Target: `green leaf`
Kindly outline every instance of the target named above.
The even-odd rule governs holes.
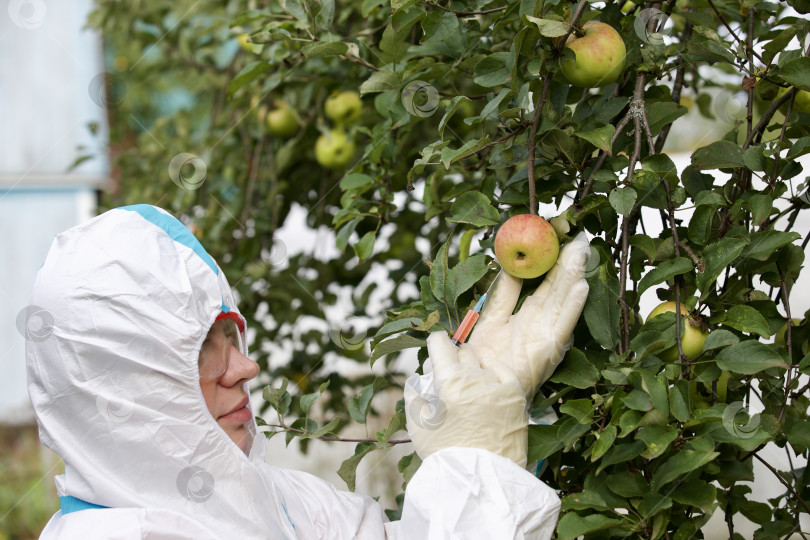
[[[789,43],[796,35],[799,29],[794,25],[790,25],[771,41],[764,45],[764,52],[762,56],[763,60],[766,64],[770,64],[779,52],[785,50]]]
[[[707,170],[725,168],[744,167],[743,152],[742,148],[738,145],[730,141],[720,140],[698,149],[692,154],[691,159],[692,166],[699,170]]]
[[[710,332],[704,343],[703,351],[707,351],[732,345],[737,343],[740,341],[738,336],[727,330],[721,329],[717,329],[711,332]]]
[[[596,272],[586,278],[590,287],[583,313],[585,320],[592,337],[605,348],[612,349],[619,339],[618,331],[619,315],[619,308],[617,300],[619,295],[619,286],[618,279],[607,272],[606,265],[601,265]]]
[[[374,348],[370,360],[370,361],[373,366],[374,361],[388,354],[410,348],[419,347],[423,347],[426,345],[426,341],[409,335],[402,335],[380,342]]]
[[[321,57],[341,55],[346,53],[348,50],[348,44],[341,41],[334,41],[330,42],[316,42],[303,47],[302,51],[306,58],[309,59]]]
[[[716,207],[704,205],[697,207],[689,222],[687,233],[690,241],[698,245],[703,245],[710,239],[712,231],[712,224],[717,212]]]
[[[339,418],[335,418],[322,427],[311,433],[303,434],[302,433],[301,438],[308,439],[317,439],[331,433],[336,435],[341,425],[343,422],[343,420]]]
[[[592,450],[590,458],[591,462],[594,462],[601,458],[613,445],[616,439],[617,434],[617,430],[616,426],[611,424],[604,429],[601,433],[599,433],[596,442],[591,446]]]
[[[611,518],[601,514],[592,514],[585,516],[581,516],[573,512],[568,512],[562,516],[557,525],[557,536],[558,540],[572,540],[585,534],[621,525],[623,520]]]
[[[358,423],[365,424],[370,407],[371,401],[376,392],[390,384],[384,377],[376,377],[372,383],[363,387],[359,394],[350,399],[348,405],[348,411],[352,419]]]
[[[804,91],[810,91],[810,57],[802,57],[793,59],[785,63],[781,68],[779,75],[782,80]]]
[[[321,384],[318,391],[309,394],[305,394],[301,396],[299,403],[303,413],[307,416],[309,410],[314,403],[319,399],[323,392],[328,386],[330,381],[327,381]]]
[[[671,443],[678,437],[679,431],[661,426],[647,426],[640,429],[635,438],[644,442],[647,446],[647,450],[640,455],[647,459],[654,459],[658,457],[666,451]]]
[[[440,121],[438,129],[440,139],[444,142],[444,132],[449,121],[460,108],[464,109],[460,106],[464,103],[470,103],[473,101],[465,96],[454,96],[448,105],[444,114]]]
[[[397,90],[398,92],[401,82],[399,73],[388,70],[381,70],[372,72],[371,76],[361,84],[359,90],[361,95]]]
[[[679,257],[675,259],[664,261],[643,276],[638,285],[638,292],[641,294],[651,287],[668,280],[678,275],[692,271],[694,266],[691,260],[685,257]]]
[[[615,132],[615,126],[609,124],[593,130],[582,132],[575,132],[574,135],[589,142],[609,155],[612,155],[612,139]]]
[[[697,478],[691,477],[674,488],[669,494],[674,500],[682,504],[693,506],[701,509],[706,512],[711,512],[714,508],[716,497],[716,487],[704,481]]]
[[[652,135],[655,137],[666,124],[673,122],[682,116],[687,114],[688,110],[685,106],[679,105],[670,101],[655,101],[657,102],[647,103],[647,114]]]
[[[361,188],[374,183],[374,179],[368,175],[360,173],[352,173],[345,176],[340,182],[341,190],[348,191]]]
[[[585,424],[589,425],[592,422],[594,414],[594,406],[590,399],[576,399],[572,400],[568,400],[560,406],[560,412],[573,417],[581,424]]]
[[[229,97],[233,96],[235,92],[250,82],[258,78],[269,71],[270,71],[271,67],[269,63],[265,61],[255,61],[246,65],[231,81],[228,86],[228,93]]]
[[[482,254],[474,254],[449,270],[445,283],[445,293],[446,303],[450,306],[455,306],[457,298],[469,289],[487,274],[487,257]]]
[[[449,244],[452,237],[448,235],[447,241],[440,247],[432,264],[430,272],[430,288],[434,297],[443,303],[445,302],[445,277],[448,271],[448,256]]]
[[[641,164],[643,169],[655,173],[661,178],[673,183],[677,183],[678,179],[678,174],[676,166],[670,157],[665,154],[654,154],[642,159]]]
[[[528,456],[527,458],[529,462],[536,462],[549,456],[562,449],[565,445],[557,438],[558,425],[534,425],[529,425],[528,434]]]
[[[719,368],[736,373],[747,374],[753,374],[772,367],[787,369],[788,367],[776,351],[764,344],[754,340],[746,340],[722,349],[716,358],[716,363]]]
[[[345,482],[349,490],[353,492],[355,490],[356,474],[357,467],[364,456],[376,449],[376,444],[372,442],[361,442],[356,446],[354,455],[351,457],[343,461],[339,470],[338,469],[338,474]]]
[[[704,250],[703,257],[705,264],[704,272],[697,275],[697,285],[700,290],[706,292],[708,288],[726,268],[729,265],[738,257],[748,243],[747,239],[725,237],[710,245]]]
[[[360,261],[367,259],[372,254],[375,242],[376,235],[375,231],[368,231],[355,245],[354,243],[353,248]]]
[[[669,396],[670,412],[675,419],[681,422],[687,422],[690,418],[688,381],[682,380],[669,388],[668,392]]]
[[[564,22],[550,19],[543,19],[528,15],[524,16],[527,21],[536,25],[541,35],[551,38],[560,37],[564,36],[570,28],[569,24]]]
[[[762,261],[767,260],[774,251],[801,238],[801,234],[794,232],[786,232],[775,230],[765,230],[752,233],[750,238],[750,242],[746,248],[742,251],[741,256],[747,258],[751,258]]]
[[[489,198],[485,195],[478,191],[469,191],[456,198],[452,205],[450,210],[452,215],[447,221],[458,223],[469,223],[476,227],[481,227],[491,225],[497,225],[500,221],[500,216],[497,210],[493,207]]]
[[[284,377],[279,388],[274,388],[270,386],[265,387],[262,394],[264,400],[277,410],[278,413],[282,415],[287,413],[291,400],[291,395],[287,392],[288,378]]]
[[[752,212],[753,225],[758,226],[762,224],[769,216],[773,207],[773,199],[771,195],[764,193],[756,193],[751,196],[748,202]]]
[[[609,195],[609,200],[611,205],[616,211],[618,213],[624,216],[628,216],[630,213],[634,205],[637,198],[637,192],[631,187],[625,187],[612,190]]]
[[[481,59],[474,67],[474,82],[479,85],[488,88],[504,85],[510,81],[510,61],[511,55],[507,52],[497,52]]]
[[[561,502],[561,510],[565,513],[570,510],[589,510],[595,508],[608,509],[609,507],[605,500],[597,491],[585,490],[564,496]]]
[[[688,448],[683,448],[676,454],[669,458],[656,469],[651,484],[651,489],[656,492],[664,485],[674,480],[683,474],[690,472],[703,466],[715,459],[721,453],[708,450]]]
[[[760,312],[749,306],[739,304],[731,307],[725,314],[725,318],[721,321],[723,325],[733,328],[742,332],[755,333],[765,338],[770,337],[771,333],[767,322]]]
[[[563,361],[551,377],[550,381],[576,387],[582,389],[593,387],[600,378],[599,372],[595,366],[589,361],[583,352],[575,347],[572,347],[566,354]]]
[[[597,471],[597,475],[608,466],[625,462],[634,458],[641,454],[646,448],[645,442],[639,441],[634,441],[630,443],[617,444],[608,452],[600,462]]]
[[[786,156],[786,159],[791,160],[806,154],[810,151],[810,137],[805,136],[800,138],[794,143],[791,145],[789,150]]]

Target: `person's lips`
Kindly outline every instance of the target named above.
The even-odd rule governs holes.
[[[227,413],[219,417],[218,420],[231,422],[242,423],[249,421],[251,419],[252,415],[251,411],[247,408],[249,401],[249,397],[245,396],[236,406]]]

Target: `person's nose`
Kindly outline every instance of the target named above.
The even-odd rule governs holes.
[[[259,368],[258,364],[243,354],[234,346],[231,351],[228,368],[222,379],[229,386],[239,383],[251,380],[257,376],[259,372]]]

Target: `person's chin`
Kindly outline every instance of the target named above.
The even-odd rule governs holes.
[[[247,447],[249,439],[249,433],[245,425],[241,425],[235,426],[232,424],[225,426],[221,426],[232,441],[244,452]]]

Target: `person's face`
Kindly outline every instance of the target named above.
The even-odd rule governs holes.
[[[207,407],[221,428],[243,451],[247,451],[249,436],[246,423],[251,421],[252,412],[246,407],[249,397],[244,390],[244,383],[257,376],[259,369],[257,364],[241,353],[239,345],[239,332],[235,322],[228,319],[221,319],[213,324],[203,344],[199,357],[200,385]]]

